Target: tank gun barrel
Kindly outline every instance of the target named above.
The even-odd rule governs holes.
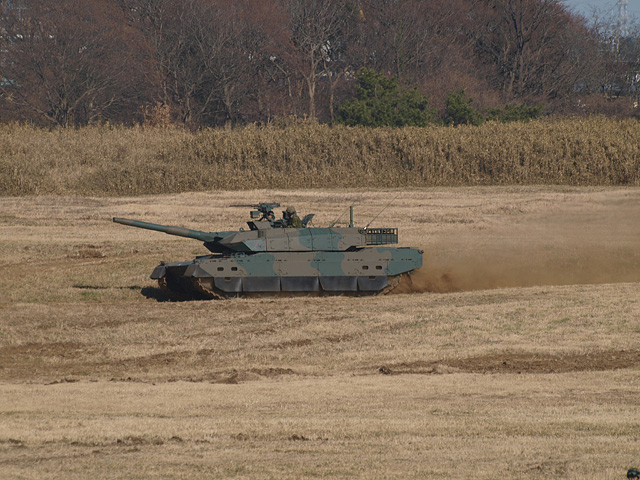
[[[280,207],[280,203],[274,202],[268,203],[270,202],[261,202],[263,203],[253,204],[233,204],[228,206],[231,207],[242,207],[249,208],[266,209],[264,210]]]
[[[113,222],[129,226],[157,231],[172,235],[196,239],[205,242],[212,242],[220,235],[216,232],[207,232],[189,229],[182,227],[157,224],[136,220],[114,217]]]

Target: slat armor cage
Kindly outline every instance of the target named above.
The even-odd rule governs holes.
[[[366,244],[371,245],[398,244],[398,228],[373,228],[371,229],[367,229],[362,232],[366,234]]]

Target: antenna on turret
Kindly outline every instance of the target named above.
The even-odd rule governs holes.
[[[398,198],[400,194],[398,194],[379,212],[378,213],[364,228],[366,230],[378,217],[381,213],[385,210]]]
[[[349,208],[350,216],[349,228],[353,228],[354,226],[354,221],[353,206],[352,204]],[[331,224],[329,228],[333,228],[340,220],[342,217],[346,212],[342,212],[336,220]]]
[[[340,220],[342,217],[346,212],[344,210],[329,227],[329,228],[333,228]]]
[[[340,220],[344,214],[344,212],[342,212],[336,219],[329,227],[329,228],[333,228]]]

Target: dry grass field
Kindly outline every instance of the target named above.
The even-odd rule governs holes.
[[[421,478],[448,479],[623,479],[628,468],[640,465],[640,188],[513,187],[472,187],[404,190],[263,190],[128,197],[29,196],[0,198],[0,474],[1,479]],[[168,302],[148,275],[160,260],[185,260],[206,251],[197,241],[116,225],[112,215],[213,231],[241,227],[248,210],[227,205],[272,200],[295,205],[301,213],[316,212],[315,225],[327,226],[354,204],[357,222],[364,225],[393,200],[371,226],[399,226],[401,244],[424,248],[424,267],[399,291],[381,297],[279,298]]]
[[[193,132],[177,128],[126,127],[105,125],[51,130],[16,124],[0,125],[0,196],[48,195],[133,196],[201,191],[314,188],[373,189],[509,185],[640,186],[640,125],[637,119],[618,120],[604,117],[582,118],[544,118],[529,122],[487,123],[480,126],[445,127],[363,128],[326,125],[303,121],[292,121],[288,125],[248,126],[233,128],[205,129]]]

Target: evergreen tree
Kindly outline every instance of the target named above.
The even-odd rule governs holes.
[[[414,88],[407,90],[402,90],[396,77],[389,78],[370,69],[362,69],[357,76],[357,83],[355,87],[356,98],[345,102],[338,109],[337,123],[353,126],[357,125],[374,127],[387,126],[395,127],[410,126],[425,126],[431,122],[434,113],[428,108],[428,99]]]
[[[458,125],[462,124],[479,125],[485,120],[481,112],[472,105],[473,98],[467,97],[463,89],[458,91],[451,93],[447,96],[445,104],[446,104],[445,113],[443,119],[444,123],[448,125]]]

